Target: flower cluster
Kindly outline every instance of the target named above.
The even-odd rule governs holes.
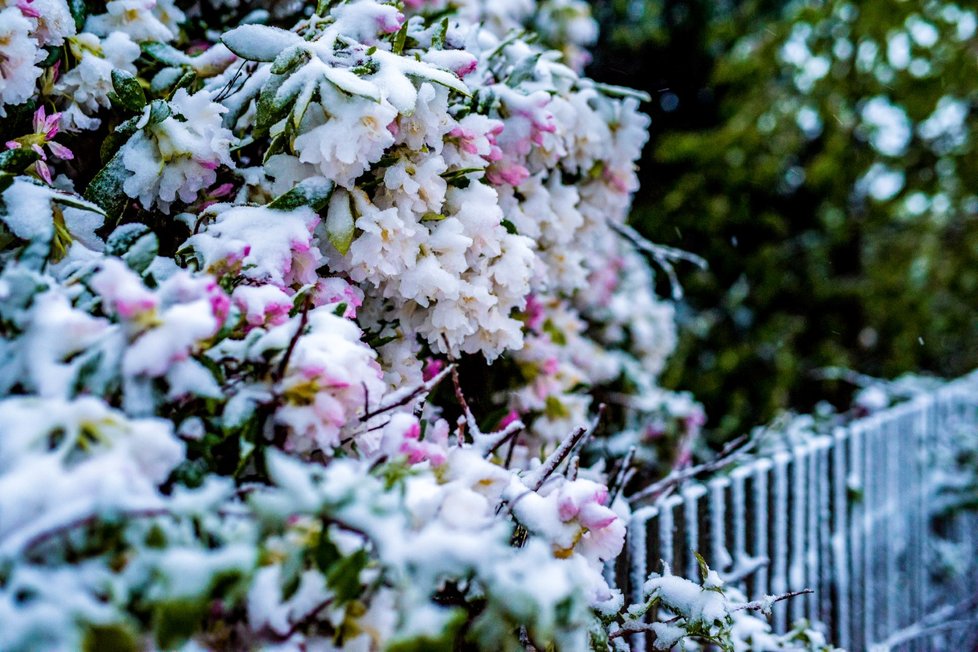
[[[641,461],[663,466],[678,462],[651,439],[690,442],[703,417],[689,397],[658,389],[655,378],[675,342],[672,305],[654,294],[651,269],[621,234],[648,123],[633,92],[586,80],[578,71],[595,29],[581,2],[380,1],[278,2],[114,0],[104,3],[22,0],[0,9],[0,108],[5,149],[0,161],[0,649],[443,649],[467,641],[481,649],[512,649],[521,642],[564,650],[607,649],[624,619],[623,599],[602,571],[623,549],[628,510],[623,491],[630,464],[597,455],[639,446]],[[599,394],[620,436],[594,438]]]

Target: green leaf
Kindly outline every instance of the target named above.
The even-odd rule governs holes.
[[[444,17],[439,23],[432,38],[432,49],[443,49],[446,41],[447,34],[449,23],[448,17]]]
[[[355,225],[350,196],[346,191],[334,193],[330,199],[325,225],[326,234],[330,242],[342,256],[348,252],[354,236]]]
[[[117,68],[112,70],[111,76],[114,92],[114,100],[124,108],[134,112],[140,111],[146,106],[147,102],[145,94],[137,79],[131,74],[123,70]]]
[[[332,566],[343,556],[334,543],[329,539],[327,529],[325,526],[320,534],[319,540],[313,552],[314,561],[319,569],[323,574],[328,573]]]
[[[6,172],[19,173],[39,159],[39,155],[34,150],[24,147],[6,150],[0,153],[0,170]]]
[[[120,624],[108,624],[104,625],[88,625],[81,646],[82,652],[138,652],[140,646],[134,633],[127,626]]]
[[[265,82],[259,94],[256,106],[256,115],[254,131],[259,134],[267,132],[271,126],[281,119],[289,103],[293,100],[300,90],[297,86],[291,90],[295,92],[285,93],[282,99],[278,98],[278,92],[287,77],[280,75],[273,75]]]
[[[536,67],[542,53],[538,53],[523,58],[512,70],[507,79],[507,84],[514,87],[525,81],[532,80],[535,76]]]
[[[139,240],[145,236],[152,233],[149,227],[141,223],[128,223],[117,228],[109,235],[106,241],[105,252],[107,255],[121,257]]]
[[[302,181],[285,193],[277,197],[268,204],[268,208],[283,210],[291,210],[303,206],[308,206],[318,212],[326,206],[334,190],[334,182],[323,177],[310,177]]]
[[[100,151],[100,156],[102,161],[107,162],[118,150],[138,129],[139,120],[141,116],[134,116],[119,124],[114,131],[110,132],[103,142]]]
[[[709,574],[710,570],[705,560],[702,555],[695,551],[692,551],[697,561],[699,568],[701,577],[701,581],[705,582]]]
[[[271,67],[272,74],[287,74],[309,61],[311,56],[308,50],[302,45],[297,44],[289,47],[284,50],[277,55]]]
[[[359,597],[361,592],[361,584],[359,575],[369,562],[369,556],[365,550],[361,549],[351,555],[343,557],[332,564],[326,576],[327,583],[334,593],[338,603],[342,603]]]
[[[169,105],[166,101],[159,99],[155,99],[150,104],[149,124],[159,124],[168,118],[173,113]]]
[[[40,67],[47,69],[54,65],[60,58],[62,53],[61,49],[53,46],[46,47],[46,57],[39,63]]]
[[[169,650],[177,648],[199,630],[202,619],[206,611],[206,605],[201,601],[188,599],[166,601],[155,606],[153,617],[153,626],[156,642],[161,649]]]
[[[392,46],[392,52],[398,55],[402,54],[404,50],[407,38],[407,34],[410,21],[405,20],[402,26],[395,36]]]
[[[82,32],[86,20],[89,13],[86,0],[68,0],[69,9],[78,32]]]
[[[131,174],[124,166],[121,149],[110,160],[96,175],[89,184],[84,193],[85,199],[101,207],[110,218],[118,218],[122,213],[129,199],[123,188],[124,181]]]
[[[192,58],[183,52],[165,43],[159,42],[149,42],[142,45],[142,51],[152,58],[160,62],[169,66],[183,66],[192,65],[193,61]]]
[[[614,85],[595,82],[593,84],[594,88],[603,94],[610,97],[625,98],[633,98],[643,102],[647,102],[651,101],[651,96],[646,92],[625,87]]]
[[[197,73],[193,70],[186,70],[177,80],[171,89],[168,98],[172,98],[172,94],[181,88],[188,87],[197,79]]]
[[[235,54],[244,59],[255,61],[273,62],[282,51],[291,46],[304,44],[303,39],[296,34],[279,28],[264,25],[246,24],[240,26],[225,33],[221,36],[221,41]]]
[[[137,240],[131,248],[126,253],[122,255],[122,258],[131,269],[139,274],[143,274],[156,258],[159,248],[159,242],[155,233],[148,233]]]

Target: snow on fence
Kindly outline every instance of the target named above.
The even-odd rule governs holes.
[[[697,579],[696,550],[729,581],[753,599],[808,587],[816,592],[775,604],[771,623],[777,632],[786,631],[799,617],[823,623],[833,643],[850,651],[976,649],[951,645],[962,629],[953,627],[956,608],[970,600],[970,617],[978,611],[973,598],[978,590],[978,517],[972,512],[945,514],[946,500],[939,488],[953,472],[950,467],[966,445],[978,449],[978,373],[958,380],[795,447],[755,459],[703,483],[691,483],[656,504],[636,510],[631,520],[627,559],[619,568],[624,588],[639,602],[642,579],[667,561],[675,574]],[[638,634],[634,649],[642,651],[653,646]]]

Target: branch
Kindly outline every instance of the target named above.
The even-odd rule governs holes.
[[[677,261],[684,261],[693,263],[702,269],[707,269],[708,265],[702,257],[680,249],[650,242],[629,225],[609,222],[611,228],[635,246],[638,250],[652,258],[667,274],[672,288],[672,294],[674,301],[682,298],[683,294],[681,285],[678,280],[673,264]]]
[[[372,411],[368,411],[359,417],[360,422],[365,422],[374,417],[385,413],[407,404],[420,395],[429,393],[435,387],[454,369],[454,365],[449,365],[435,376],[418,386],[403,393],[395,392],[391,395],[391,402],[378,407]]]
[[[774,596],[769,595],[762,599],[744,603],[735,607],[730,610],[732,612],[747,610],[752,611],[758,611],[769,615],[772,605],[778,602],[799,596],[814,593],[813,589],[807,588],[797,591],[789,592]]]
[[[302,336],[308,322],[308,314],[310,306],[310,302],[308,296],[303,299],[299,325],[291,339],[276,372],[276,382],[279,382],[284,376],[290,360],[298,341]]]
[[[609,497],[608,504],[611,505],[619,493],[623,489],[627,482],[631,468],[632,463],[636,454],[637,448],[633,444],[629,449],[624,457],[609,489]]]
[[[756,444],[759,437],[748,440],[749,435],[743,435],[726,444],[715,459],[699,465],[670,472],[666,477],[630,496],[628,501],[633,504],[641,500],[650,499],[654,502],[662,497],[687,480],[699,475],[719,470],[731,464],[751,450]]]
[[[768,613],[772,604],[802,595],[815,593],[812,589],[808,588],[799,591],[789,592],[775,596],[766,596],[764,599],[741,604],[729,609],[730,613],[747,610]],[[634,620],[623,623],[620,629],[609,634],[609,639],[617,638],[635,633],[645,633],[653,631],[654,624],[672,624],[683,619],[683,615],[678,615],[666,620],[650,623]]]
[[[588,427],[581,426],[573,433],[564,439],[556,450],[550,454],[540,467],[529,473],[524,478],[524,482],[534,491],[538,491],[549,477],[555,472],[557,468],[581,442],[586,442],[596,428],[603,413],[603,404],[599,409],[598,414]]]

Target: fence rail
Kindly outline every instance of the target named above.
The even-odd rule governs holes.
[[[686,484],[678,493],[634,512],[629,530],[626,588],[637,601],[648,572],[661,570],[661,560],[668,563],[676,575],[698,578],[695,550],[752,599],[804,588],[814,588],[814,593],[776,604],[772,617],[772,628],[783,633],[799,617],[823,623],[833,643],[848,650],[899,650],[978,649],[978,639],[963,648],[954,636],[973,635],[975,628],[950,627],[954,605],[971,600],[978,591],[978,517],[972,512],[945,513],[942,490],[964,450],[978,451],[978,374],[973,374],[799,445],[748,462],[703,483]],[[637,636],[632,648],[642,651],[653,648],[643,634]]]

